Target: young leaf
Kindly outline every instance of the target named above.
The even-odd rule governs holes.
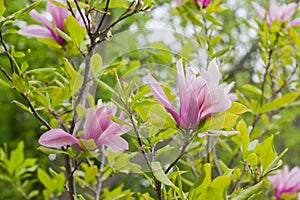
[[[102,56],[101,58],[100,54],[97,53],[95,54],[91,57],[91,63],[90,63],[92,68],[92,72],[93,76],[97,76],[102,66]]]
[[[276,154],[274,150],[273,145],[274,136],[273,135],[264,140],[261,144],[257,145],[257,154],[258,152],[260,162],[262,167],[262,171],[265,172],[265,171],[269,166],[275,160],[276,156]]]
[[[0,0],[0,17],[3,15],[6,9],[5,5],[4,4],[4,0]]]
[[[153,174],[157,180],[166,185],[170,186],[174,186],[174,185],[166,175],[163,170],[159,162],[152,162],[151,165],[153,173]]]
[[[78,48],[79,48],[84,40],[85,33],[85,29],[82,27],[80,25],[76,19],[71,15],[70,15],[66,18],[65,22],[65,26],[70,36],[71,36],[72,40]]]
[[[241,192],[241,193],[236,196],[234,196],[234,197],[230,199],[233,200],[248,200],[251,196],[256,194],[260,191],[262,186],[263,186],[263,181],[260,182],[253,186],[249,187]]]
[[[248,152],[248,148],[250,140],[248,133],[248,131],[246,123],[245,124],[244,120],[241,120],[237,125],[236,129],[237,129],[238,132],[240,132],[241,144],[241,150],[244,158],[246,159],[247,154]]]

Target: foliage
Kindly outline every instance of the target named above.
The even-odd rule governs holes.
[[[280,199],[296,198],[297,192],[288,192],[275,197],[274,187],[267,177],[280,173],[282,165],[299,166],[299,111],[299,73],[300,43],[298,26],[287,26],[292,19],[297,19],[298,11],[287,20],[262,18],[255,13],[250,1],[229,1],[213,0],[204,5],[202,1],[185,0],[163,1],[146,0],[58,1],[53,0],[39,1],[8,2],[0,0],[0,38],[1,42],[0,87],[1,116],[0,139],[0,187],[8,187],[13,189],[0,191],[0,199],[143,199],[147,200],[156,199]],[[55,30],[45,37],[27,38],[20,30],[36,27],[37,20],[46,26],[41,30]],[[55,10],[48,9],[50,3],[66,11],[68,16],[55,18]],[[51,23],[43,21],[43,15],[53,16]],[[207,112],[207,116],[194,119],[192,115]],[[63,29],[56,27],[58,18],[63,21]],[[235,81],[235,89],[230,91],[232,85],[226,85]],[[42,16],[34,17],[34,8]],[[178,67],[180,58],[183,62],[182,69]],[[269,0],[261,6],[268,8]],[[61,42],[56,41],[55,34],[61,38]],[[219,78],[224,82],[219,85]]]

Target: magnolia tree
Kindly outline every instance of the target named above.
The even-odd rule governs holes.
[[[142,0],[53,0],[24,2],[19,5],[4,0],[0,0],[1,75],[0,79],[2,94],[16,94],[7,96],[20,113],[32,116],[40,125],[29,128],[34,132],[30,136],[16,128],[18,135],[10,140],[0,140],[5,142],[0,149],[0,178],[3,191],[0,196],[5,199],[185,199],[191,200],[212,199],[300,199],[300,171],[297,150],[298,114],[300,42],[299,32],[300,18],[296,18],[298,5],[294,2],[286,3],[271,1],[262,2],[207,0],[184,0],[164,1]],[[30,118],[9,125],[19,127],[19,123],[28,123]],[[283,141],[296,141],[294,146]]]

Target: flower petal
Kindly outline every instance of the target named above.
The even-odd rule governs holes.
[[[251,2],[252,5],[254,9],[261,19],[264,19],[265,17],[266,12],[265,9],[255,2]]]
[[[57,6],[49,1],[47,1],[46,10],[50,13],[57,28],[58,28],[63,31],[64,29],[64,21],[70,13],[69,12],[66,8],[64,8]]]
[[[51,32],[47,29],[38,25],[32,25],[28,26],[19,30],[18,33],[22,35],[34,37],[43,38],[52,38],[52,36]]]
[[[128,150],[128,145],[127,141],[120,136],[118,135],[110,135],[106,137],[105,137],[102,142],[102,144],[108,146],[109,149],[113,152],[117,152],[125,150]]]
[[[300,26],[300,18],[297,18],[288,23],[287,28],[289,28],[293,26]]]
[[[285,4],[285,8],[282,8],[282,12],[280,18],[280,20],[285,21],[290,19],[294,13],[297,6],[297,4],[295,3],[290,3],[286,5]]]
[[[173,117],[175,121],[176,121],[179,126],[180,122],[180,118],[178,114],[174,108],[171,104],[163,90],[157,81],[149,74],[147,77],[148,83],[149,86],[152,92],[154,97],[162,104]]]
[[[52,129],[46,132],[40,137],[38,142],[42,145],[47,147],[58,148],[66,145],[77,144],[78,144],[78,140],[72,135],[66,132],[61,129]]]
[[[269,18],[271,23],[277,19],[279,19],[280,13],[281,12],[276,4],[274,0],[272,0],[270,4],[269,11]]]
[[[41,23],[48,29],[52,32],[55,32],[51,23],[48,19],[41,14],[36,11],[37,10],[31,10],[33,11],[29,11],[31,12],[29,13],[32,18]]]

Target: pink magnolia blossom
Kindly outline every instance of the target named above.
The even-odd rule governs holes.
[[[107,146],[111,151],[116,152],[128,149],[128,145],[127,141],[122,138],[121,135],[130,130],[130,127],[126,125],[121,125],[116,123],[112,121],[109,117],[111,115],[115,116],[117,109],[115,105],[111,104],[110,108],[107,104],[103,104],[101,100],[98,101],[98,108],[90,110],[87,114],[82,137],[82,139],[87,140],[93,139],[97,147],[103,145]],[[47,147],[58,148],[67,145],[76,144],[82,149],[79,143],[77,138],[70,134],[60,129],[51,129],[43,134],[40,138],[39,141],[40,144]],[[120,117],[123,121],[125,117],[123,112],[121,112]]]
[[[200,3],[201,4],[203,8],[205,8],[210,4],[211,0],[194,0],[194,3],[199,4]],[[182,0],[174,0],[176,4],[177,5],[181,5],[182,4]]]
[[[194,2],[198,4],[199,3],[201,3],[203,8],[205,8],[210,4],[211,0],[194,0]]]
[[[266,10],[259,5],[258,3],[254,2],[252,2],[252,5],[257,13],[261,19],[265,19],[265,16],[269,26],[271,26],[274,21],[277,20],[281,21],[282,22],[288,21],[287,28],[294,26],[300,25],[300,18],[297,18],[291,21],[290,20],[294,13],[297,6],[297,3],[294,3],[284,4],[280,6],[277,5],[274,0],[272,0],[270,4],[268,13],[266,15]]]
[[[284,166],[283,170],[281,171],[278,170],[276,175],[268,177],[269,180],[273,185],[275,191],[275,195],[278,200],[282,194],[285,193],[294,193],[298,190],[300,189],[300,169],[299,167],[295,167],[290,171],[289,172],[288,166]]]
[[[228,87],[223,84],[219,85],[219,81],[222,79],[215,60],[212,61],[209,65],[208,71],[201,69],[201,76],[197,77],[192,68],[188,68],[185,76],[182,64],[182,60],[177,61],[177,78],[180,103],[180,109],[179,114],[171,104],[158,82],[149,73],[148,78],[148,83],[152,92],[154,97],[161,103],[172,116],[180,128],[187,129],[196,129],[200,121],[212,116],[216,113],[226,111],[231,105],[232,100],[235,99],[235,94],[228,94],[234,85],[233,81]]]
[[[46,10],[49,12],[52,17],[53,21],[53,22],[49,21],[46,17],[39,13],[34,9],[29,13],[31,17],[40,23],[44,25],[45,26],[34,25],[30,25],[26,27],[19,30],[19,34],[27,36],[42,38],[51,38],[55,39],[57,43],[61,45],[65,42],[63,38],[59,36],[60,35],[55,32],[55,27],[56,27],[62,31],[64,31],[64,22],[70,13],[71,14],[68,9],[60,7],[52,3],[50,2],[52,1],[47,0]],[[83,21],[79,14],[76,17],[79,22],[80,25],[83,26]]]

